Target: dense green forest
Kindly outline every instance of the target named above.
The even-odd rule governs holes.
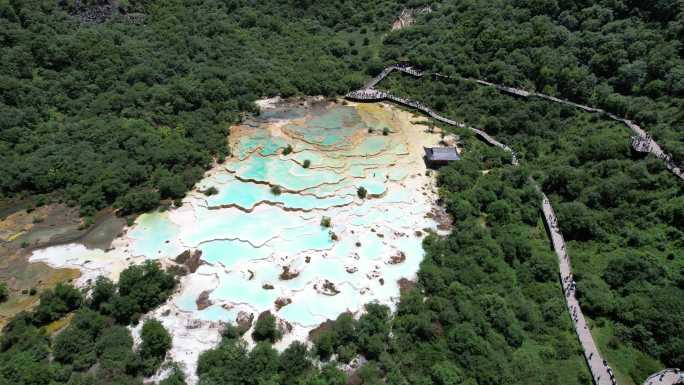
[[[578,284],[578,294],[586,314],[597,318],[596,331],[607,359],[637,384],[658,367],[652,356],[672,367],[684,367],[684,344],[677,331],[684,328],[684,230],[684,185],[657,159],[630,152],[629,130],[620,124],[539,99],[522,100],[501,94],[493,88],[482,87],[466,81],[417,79],[402,75],[393,75],[380,84],[396,94],[409,97],[440,108],[445,115],[481,127],[512,147],[548,196],[556,210],[561,230],[566,239]]]
[[[112,204],[127,211],[144,211],[156,206],[160,198],[180,199],[213,161],[227,156],[226,137],[228,126],[238,120],[241,112],[254,111],[253,100],[272,95],[339,95],[360,84],[371,73],[383,67],[377,55],[380,33],[400,9],[393,1],[315,5],[300,1],[159,1],[129,2],[147,13],[144,24],[132,24],[119,17],[101,25],[82,24],[70,13],[69,1],[60,6],[51,0],[12,1],[0,0],[0,107],[0,194],[9,197],[19,194],[48,194],[39,201],[60,200],[79,205],[86,216]]]
[[[81,385],[109,384],[128,385],[142,384],[143,376],[150,376],[158,370],[171,346],[171,337],[158,320],[146,320],[141,329],[141,342],[139,347],[134,351],[132,333],[125,327],[132,322],[136,324],[142,314],[160,305],[169,297],[176,285],[175,277],[165,272],[153,261],[144,264],[132,266],[123,271],[117,284],[101,277],[88,289],[90,294],[87,298],[82,291],[68,284],[60,284],[41,293],[39,305],[32,311],[19,314],[4,328],[0,341],[0,384],[5,385],[54,385],[58,384]],[[161,384],[168,385],[182,384],[182,372],[171,367],[172,375]],[[66,327],[53,337],[49,334],[67,314],[71,314]]]
[[[213,1],[124,1],[123,9],[147,13],[144,24],[127,23],[121,16],[103,24],[81,24],[73,14],[89,4],[105,1],[72,2],[1,0],[0,5],[0,53],[3,58],[0,81],[0,193],[8,198],[20,194],[49,194],[38,201],[63,200],[80,206],[85,215],[112,204],[127,211],[142,211],[155,206],[160,198],[180,199],[212,161],[228,154],[224,142],[228,125],[238,119],[241,111],[252,111],[255,98],[277,94],[338,95],[361,84],[368,73],[376,73],[387,63],[406,58],[427,68],[517,85],[592,103],[642,122],[678,161],[684,160],[683,134],[676,129],[683,119],[684,67],[681,57],[684,34],[684,15],[677,1],[636,2],[542,1],[464,1],[453,4],[432,4],[434,9],[411,28],[388,34],[386,28],[402,7],[395,1],[325,4],[302,1],[277,2]],[[428,3],[414,0],[408,6]]]
[[[676,0],[640,1],[595,1],[581,0],[565,1],[545,0],[487,1],[470,0],[440,5],[414,27],[390,35],[384,39],[383,58],[389,61],[405,59],[434,71],[484,79],[508,85],[517,86],[592,104],[639,122],[681,163],[684,159],[684,140],[682,129],[684,118],[684,45],[684,13],[681,2]],[[447,102],[442,98],[438,106]]]
[[[9,200],[29,195],[37,203],[61,200],[80,207],[84,216],[113,205],[126,213],[152,209],[163,199],[180,199],[212,162],[229,155],[225,143],[227,128],[245,112],[254,112],[253,100],[266,96],[322,95],[338,97],[397,60],[408,60],[432,71],[486,79],[593,104],[640,122],[680,164],[684,163],[684,11],[679,1],[587,0],[465,0],[456,2],[342,1],[333,2],[217,0],[121,1],[121,10],[102,24],[81,23],[78,14],[105,1],[0,0],[0,198]],[[379,86],[425,103],[448,116],[484,129],[519,152],[523,167],[513,168],[504,155],[460,131],[467,148],[464,160],[439,171],[440,193],[456,223],[451,236],[427,238],[417,288],[403,295],[395,315],[375,304],[357,321],[345,314],[316,336],[311,350],[298,343],[278,354],[265,338],[250,352],[229,327],[221,344],[201,357],[198,372],[201,384],[343,384],[346,376],[330,365],[312,366],[310,359],[346,362],[359,353],[370,360],[354,377],[360,384],[585,384],[591,382],[565,310],[556,268],[539,215],[539,198],[526,177],[534,176],[553,203],[572,258],[583,308],[593,319],[593,334],[623,384],[638,383],[663,365],[684,368],[684,193],[682,184],[664,169],[662,162],[630,152],[628,130],[615,123],[540,100],[518,100],[469,82],[420,80],[394,74]],[[165,300],[174,286],[171,278],[151,265],[130,268],[117,284],[100,279],[86,301],[81,292],[64,284],[42,293],[39,307],[19,316],[4,329],[0,344],[0,384],[136,384],[160,365],[170,341],[158,323],[148,321],[143,328],[143,346],[135,351],[126,326]],[[403,6],[432,6],[410,28],[389,32],[389,26]],[[50,338],[47,326],[69,314],[73,319],[61,334]],[[130,23],[125,12],[144,13],[143,23]],[[182,374],[177,370],[163,384],[183,384]]]
[[[660,161],[631,153],[629,145],[629,131],[621,125],[537,99],[519,100],[469,82],[417,80],[396,74],[380,85],[398,94],[424,102],[449,116],[482,128],[516,150],[553,202],[574,263],[582,308],[596,320],[594,333],[608,361],[621,371],[619,380],[638,383],[658,366],[652,357],[671,367],[684,367],[684,342],[679,335],[684,328],[684,190],[680,181],[667,172]],[[684,105],[683,72],[684,11],[677,1],[635,2],[524,2],[489,2],[467,1],[438,8],[415,27],[385,38],[384,58],[406,59],[432,71],[486,79],[592,104],[632,119],[643,125],[681,163],[684,158]]]

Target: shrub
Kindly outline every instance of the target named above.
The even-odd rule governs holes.
[[[284,155],[289,155],[293,150],[292,146],[288,144],[283,150],[282,153]]]
[[[9,295],[9,290],[7,284],[4,282],[0,282],[0,302],[4,302],[8,299]]]
[[[60,283],[53,289],[49,289],[43,292],[40,297],[40,302],[34,312],[34,319],[37,325],[45,325],[60,318],[69,312],[78,308],[82,301],[82,294],[78,289],[68,284]]]
[[[282,337],[282,333],[277,329],[275,317],[269,312],[265,312],[260,315],[256,323],[254,331],[251,337],[256,341],[266,341],[275,342]]]
[[[218,191],[215,186],[212,186],[207,189],[203,191],[204,195],[209,196],[215,195],[219,192]]]
[[[324,216],[321,220],[320,225],[323,227],[327,228],[331,227],[331,218],[326,216]]]
[[[121,208],[124,214],[148,211],[156,207],[159,203],[160,197],[159,193],[152,191],[132,191],[123,196],[120,201]]]
[[[133,298],[142,311],[146,312],[162,304],[174,290],[176,286],[175,278],[169,273],[163,270],[158,262],[149,260],[140,265],[134,265],[129,267],[120,274],[118,286],[120,296],[128,296]]]
[[[270,190],[273,195],[280,195],[282,192],[281,188],[279,186],[275,185],[273,186],[272,186]]]
[[[314,348],[317,355],[322,358],[325,359],[329,358],[334,352],[336,341],[336,336],[332,331],[326,330],[319,334],[314,343]]]
[[[385,136],[389,135],[390,131],[391,130],[387,127],[384,127],[382,131],[382,134]]]
[[[307,159],[305,161],[304,159],[303,166],[305,168],[309,168],[311,164],[311,161]]]
[[[154,319],[150,319],[145,322],[142,328],[141,335],[141,343],[139,353],[144,363],[144,374],[151,375],[155,373],[165,358],[168,351],[171,347],[172,341],[172,337],[160,322]]]
[[[357,194],[359,198],[364,199],[365,199],[367,195],[367,191],[365,187],[362,186],[357,189]]]

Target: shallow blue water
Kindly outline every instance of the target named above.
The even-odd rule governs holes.
[[[399,228],[412,226],[411,197],[415,192],[400,188],[398,182],[408,177],[407,168],[396,165],[408,150],[406,144],[392,135],[384,136],[379,133],[384,123],[380,120],[369,122],[363,120],[355,107],[338,106],[316,110],[277,111],[264,115],[252,126],[244,126],[234,148],[237,158],[231,159],[196,186],[201,191],[214,186],[219,193],[211,196],[198,195],[192,196],[192,226],[178,227],[166,212],[141,216],[129,235],[135,238],[134,251],[152,258],[175,255],[187,248],[196,248],[202,251],[204,278],[212,276],[218,287],[203,287],[205,281],[193,281],[175,300],[179,310],[195,312],[203,320],[234,320],[240,308],[258,312],[273,308],[277,298],[285,296],[293,301],[277,312],[279,317],[300,325],[314,326],[345,311],[358,309],[363,302],[370,300],[386,301],[399,295],[396,280],[415,273],[422,258],[421,239],[412,236],[393,241],[391,245],[383,238]],[[281,132],[292,136],[271,137],[265,122],[293,116],[300,119],[284,125]],[[325,281],[333,282],[340,292],[333,296],[317,293],[312,287]],[[197,310],[196,300],[201,291],[211,289],[210,298],[215,304],[201,311]],[[407,254],[406,262],[388,266],[387,259],[399,250]],[[286,265],[299,276],[283,281],[280,275]],[[357,198],[358,187],[364,187],[370,196],[366,199]],[[321,218],[331,215],[331,228],[321,226]],[[289,144],[295,149],[293,153],[283,156],[282,151]],[[274,194],[271,186],[280,186],[281,194]],[[344,234],[341,239],[333,240],[333,234]],[[305,160],[312,162],[309,168],[302,167]],[[368,134],[369,125],[375,129],[376,133]],[[379,270],[384,280],[377,279]]]

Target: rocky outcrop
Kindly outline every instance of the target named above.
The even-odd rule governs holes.
[[[282,271],[279,277],[282,280],[290,280],[295,278],[299,276],[300,272],[293,270],[291,270],[289,266],[283,266]]]
[[[280,297],[278,298],[277,298],[274,304],[276,309],[276,311],[278,311],[282,308],[292,303],[292,298]]]
[[[326,279],[325,279],[315,284],[314,285],[314,289],[320,294],[326,295],[329,296],[334,296],[340,293],[340,292],[336,287],[334,283]]]
[[[399,264],[405,261],[406,259],[406,254],[402,251],[398,251],[397,253],[391,256],[389,262],[388,260],[388,264],[394,265],[395,264]]]
[[[441,141],[443,145],[450,147],[457,147],[457,146],[460,142],[460,138],[458,135],[452,134],[448,134],[443,137]]]
[[[412,280],[410,280],[406,278],[402,278],[397,281],[400,289],[400,294],[404,294],[408,293],[416,288],[416,282]]]
[[[245,331],[251,328],[252,325],[254,320],[254,315],[253,313],[249,313],[245,311],[240,311],[237,316],[235,321],[239,329]]]
[[[326,321],[320,324],[320,325],[313,329],[309,331],[308,336],[309,336],[309,340],[314,341],[316,341],[319,335],[324,332],[331,330],[335,323],[335,321],[333,320],[326,320]]]
[[[293,328],[292,324],[286,321],[281,319],[277,319],[277,327],[280,332],[284,335],[289,333],[292,332]]]
[[[104,23],[113,17],[118,14],[118,4],[114,3],[110,4],[87,6],[80,6],[80,1],[77,1],[78,7],[74,12],[73,15],[77,17],[81,23],[96,24]]]
[[[213,303],[209,298],[211,291],[207,290],[206,290],[201,293],[200,294],[196,300],[196,303],[198,310],[203,310],[213,305]]]
[[[391,30],[398,30],[409,26],[415,23],[417,14],[419,14],[432,12],[432,9],[429,5],[424,7],[416,8],[404,8],[398,17],[393,21]]]
[[[195,273],[199,267],[202,263],[201,257],[203,251],[199,250],[190,251],[192,250],[186,250],[177,256],[174,260],[177,264],[183,265],[189,273]]]

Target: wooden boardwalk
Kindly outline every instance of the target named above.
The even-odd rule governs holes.
[[[655,373],[647,378],[642,385],[665,385],[684,384],[684,374],[678,369],[665,369],[665,370]]]
[[[579,302],[576,297],[576,286],[574,281],[569,257],[567,253],[564,240],[558,226],[558,222],[553,209],[548,198],[542,191],[542,209],[545,221],[553,247],[559,262],[559,271],[560,279],[566,301],[566,305],[572,319],[576,334],[584,352],[584,356],[596,385],[617,385],[613,372],[601,355],[592,336],[581,309]]]
[[[576,284],[573,278],[570,260],[566,250],[565,242],[558,225],[558,221],[550,201],[531,177],[531,181],[542,196],[542,211],[551,242],[559,263],[559,276],[567,307],[578,339],[593,380],[596,385],[617,385],[613,371],[601,354],[593,338],[576,296]],[[519,163],[515,151],[483,131],[441,116],[425,105],[419,102],[395,96],[385,91],[381,91],[373,88],[393,71],[400,71],[420,78],[424,74],[407,65],[388,67],[364,86],[364,88],[348,93],[345,98],[358,101],[374,102],[387,100],[422,112],[441,122],[454,126],[468,128],[487,143],[511,153],[511,161],[516,167]],[[631,121],[592,107],[585,106],[546,95],[503,86],[476,79],[468,79],[483,85],[494,87],[501,91],[522,97],[537,96],[548,100],[573,106],[589,112],[603,114],[628,126],[635,134],[632,139],[632,146],[639,152],[649,152],[666,161],[668,169],[684,180],[684,174],[662,150],[658,144],[640,127]],[[672,385],[684,383],[679,369],[666,369],[648,377],[643,385]],[[436,73],[436,77],[447,77]]]
[[[661,147],[646,131],[633,121],[623,118],[599,108],[584,105],[563,99],[541,93],[528,91],[498,84],[479,79],[460,77],[454,77],[432,72],[431,76],[438,78],[463,80],[474,82],[481,85],[495,88],[504,93],[524,98],[535,97],[580,109],[586,112],[595,113],[608,117],[608,118],[621,123],[628,127],[634,135],[632,138],[632,146],[636,151],[650,153],[664,161],[668,170],[684,181],[684,169],[675,164],[670,154],[667,154]],[[387,76],[394,71],[402,72],[415,77],[423,77],[426,73],[420,71],[407,64],[393,65],[386,68],[377,76],[367,83],[364,88],[373,88]],[[447,122],[443,123],[452,124]]]
[[[467,127],[464,123],[455,121],[444,117],[438,114],[430,108],[419,102],[395,96],[387,92],[377,90],[373,88],[365,88],[347,93],[346,98],[357,101],[374,102],[387,100],[411,108],[416,109],[428,115],[436,120],[452,126],[461,127],[465,127],[469,129],[486,142],[491,145],[503,149],[511,154],[511,163],[517,166],[519,164],[516,153],[511,148],[495,139],[484,131],[471,127]]]

